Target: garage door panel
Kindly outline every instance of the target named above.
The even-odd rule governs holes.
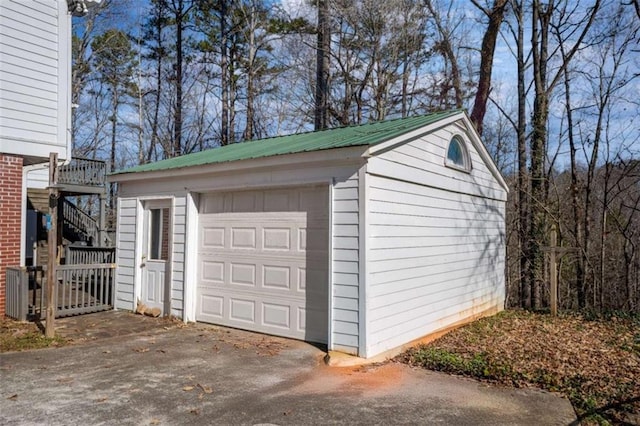
[[[200,276],[201,282],[221,282],[263,285],[270,285],[279,288],[285,288],[283,279],[287,278],[290,285],[286,285],[286,288],[293,288],[298,281],[298,268],[305,268],[305,256],[297,256],[292,261],[273,256],[251,256],[251,263],[247,263],[247,258],[240,256],[230,256],[226,254],[218,256],[214,255],[201,256],[200,263]],[[228,273],[233,274],[226,278]],[[249,279],[249,274],[253,275]]]
[[[271,303],[266,302],[262,304],[262,323],[268,327],[274,327],[282,329],[286,331],[291,329],[291,305]]]
[[[218,319],[222,319],[223,317],[224,298],[220,296],[205,294],[201,294],[199,300],[199,306],[198,310],[200,313],[210,317]]]
[[[327,188],[316,187],[203,195],[199,224],[202,237],[199,245],[198,320],[290,337],[326,343],[328,286],[328,225]]]
[[[247,293],[241,296],[222,290],[216,295],[200,293],[198,312],[199,320],[234,327],[242,328],[318,342],[326,343],[326,328],[327,321],[326,306],[307,308],[304,300],[285,298],[266,297],[258,293],[251,294]]]
[[[209,249],[212,248],[223,248],[225,245],[225,233],[226,231],[224,227],[207,226],[203,226],[202,229],[201,248]]]
[[[256,305],[256,301],[251,299],[240,298],[234,296],[229,298],[229,313],[230,321],[235,322],[242,322],[250,324],[255,324]]]
[[[232,262],[229,264],[230,276],[229,283],[231,286],[235,286],[239,285],[245,287],[247,286],[252,287],[256,287],[256,265],[254,264],[240,263]]]
[[[225,277],[225,263],[217,261],[204,259],[201,263],[201,280],[205,282],[211,282],[220,284],[224,283]]]
[[[283,290],[291,290],[292,286],[291,267],[270,265],[263,265],[262,283],[263,287],[267,288]]]
[[[247,228],[249,227],[231,227],[231,244],[230,248],[235,249],[256,249],[256,227]]]
[[[290,228],[286,227],[268,227],[264,226],[262,231],[263,235],[262,239],[263,243],[262,247],[264,250],[285,251],[290,251],[293,245],[292,242],[292,233]]]

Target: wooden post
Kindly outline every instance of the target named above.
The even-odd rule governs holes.
[[[101,193],[99,196],[100,201],[99,202],[100,213],[99,218],[99,231],[98,242],[94,242],[94,245],[98,247],[106,247],[106,193]]]
[[[49,219],[48,224],[48,255],[47,274],[46,297],[47,302],[46,311],[45,337],[52,338],[55,336],[55,326],[54,322],[56,302],[55,297],[56,264],[58,260],[57,251],[58,240],[57,237],[57,227],[58,191],[55,185],[57,182],[57,169],[58,157],[57,153],[50,153],[49,164]]]
[[[557,233],[555,225],[553,225],[551,230],[550,237],[550,307],[552,316],[557,316],[558,310],[558,293],[557,270],[556,255],[557,237]]]

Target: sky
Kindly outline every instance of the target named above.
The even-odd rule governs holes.
[[[501,104],[505,111],[515,116],[516,94],[517,83],[516,76],[516,64],[510,46],[513,42],[512,37],[504,26],[496,47],[493,72],[493,89],[491,95],[495,101]],[[634,122],[638,115],[638,105],[633,106],[633,101],[640,98],[640,78],[626,88],[630,101],[622,99],[617,102],[617,107],[610,131],[612,135],[617,134],[616,138],[623,143],[630,145],[631,150],[640,151],[638,139],[638,125]],[[564,106],[563,99],[555,97],[551,105],[552,119],[549,126],[551,152],[560,151],[559,163],[563,166],[567,163],[568,146],[558,144],[562,138],[558,137],[564,128],[564,123],[552,117],[562,115]],[[148,3],[144,0],[119,0],[128,7],[124,7],[124,14],[115,19],[123,28],[135,34],[140,27],[140,23],[144,20]],[[477,41],[478,46],[470,46],[478,49],[484,26],[476,24],[479,11],[466,0],[453,0],[459,3],[457,10],[461,10],[469,20],[468,29],[473,33],[468,36],[470,40]],[[279,5],[293,17],[305,16],[310,20],[315,20],[315,10],[308,5],[308,0],[279,0]],[[602,52],[586,49],[579,54],[583,57],[596,56]],[[491,106],[487,120],[496,120],[498,112],[496,108]],[[82,18],[75,18],[76,29],[81,28]],[[591,88],[586,85],[580,89],[583,94],[587,93]],[[525,41],[530,39],[530,28],[526,28]],[[114,17],[108,17],[107,25],[113,25]],[[636,52],[635,66],[640,64],[637,58],[640,54]],[[530,112],[532,106],[530,99],[528,108]],[[579,131],[589,131],[587,127]],[[622,106],[628,102],[628,108]],[[531,72],[530,67],[527,72]]]

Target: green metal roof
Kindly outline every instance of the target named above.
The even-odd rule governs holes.
[[[160,171],[204,165],[298,153],[356,146],[379,144],[461,112],[463,110],[450,110],[424,115],[332,129],[314,132],[310,132],[269,138],[233,144],[130,168],[112,173],[119,174]]]

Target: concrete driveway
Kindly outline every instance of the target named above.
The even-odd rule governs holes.
[[[393,364],[350,368],[327,367],[322,363],[323,351],[309,344],[212,326],[198,324],[178,328],[149,330],[131,335],[100,339],[62,348],[18,353],[0,354],[0,425],[50,424],[61,425],[125,425],[234,424],[400,424],[506,424],[565,425],[575,421],[575,415],[568,401],[555,395],[535,390],[514,390],[485,385],[475,381]]]

